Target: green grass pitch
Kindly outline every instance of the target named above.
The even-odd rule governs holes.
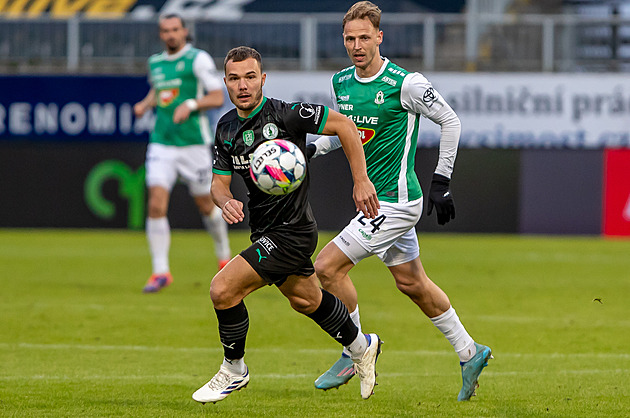
[[[377,367],[379,374],[375,395],[365,402],[360,396],[358,378],[338,390],[317,391],[312,381],[339,356],[339,346],[307,318],[295,313],[276,288],[266,287],[246,298],[250,319],[246,358],[251,374],[250,386],[219,403],[202,406],[191,399],[191,394],[217,371],[222,358],[215,318],[207,292],[216,264],[209,236],[199,231],[173,231],[170,265],[176,282],[159,294],[140,293],[151,267],[143,232],[118,231],[0,230],[0,416],[19,417],[73,416],[182,417],[192,416],[399,417],[435,416],[452,417],[520,417],[627,416],[630,406],[630,240],[608,240],[592,237],[533,237],[474,235],[422,235],[420,239],[423,262],[430,277],[446,291],[465,326],[477,341],[492,346],[495,358],[481,376],[476,398],[460,404],[455,400],[461,385],[458,360],[450,345],[417,307],[397,291],[387,269],[374,257],[359,264],[351,273],[358,290],[364,331],[379,333],[385,343]],[[248,244],[246,233],[232,232],[232,247],[235,252]],[[329,234],[321,234],[320,247],[333,237]]]

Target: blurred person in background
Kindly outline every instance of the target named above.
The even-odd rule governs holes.
[[[461,130],[459,117],[423,75],[407,71],[381,56],[379,48],[384,35],[380,28],[381,10],[368,0],[354,3],[345,15],[342,23],[344,44],[353,65],[333,75],[331,82],[333,106],[356,123],[363,143],[369,178],[376,187],[380,208],[378,217],[371,219],[359,214],[318,254],[315,265],[316,273],[324,288],[340,298],[346,305],[357,327],[361,329],[357,293],[348,273],[360,260],[376,254],[389,269],[399,290],[409,297],[444,335],[459,356],[463,382],[458,401],[469,400],[478,385],[477,379],[491,357],[491,348],[475,342],[467,332],[445,293],[427,275],[421,263],[415,226],[422,214],[423,194],[414,169],[415,154],[421,115],[441,126],[439,157],[429,192],[428,216],[435,207],[439,225],[443,225],[455,217],[454,203],[449,186]],[[315,381],[316,388],[326,390],[347,383],[353,376],[353,365],[345,351],[339,360]],[[321,137],[307,147],[307,157],[316,157],[339,147],[338,138]]]
[[[215,64],[207,52],[194,48],[189,42],[189,33],[182,18],[174,13],[159,18],[159,36],[166,50],[148,59],[150,90],[146,97],[134,106],[135,117],[141,117],[152,108],[156,108],[156,123],[150,137],[146,158],[146,182],[148,189],[148,217],[146,223],[146,233],[152,260],[152,274],[143,289],[144,293],[153,293],[171,284],[173,278],[170,272],[169,257],[171,234],[167,214],[171,191],[178,178],[185,182],[201,214],[204,226],[214,240],[219,270],[227,263],[231,256],[229,245],[227,225],[222,218],[221,210],[214,205],[211,195],[212,164],[210,145],[213,139],[208,119],[205,113],[208,109],[221,107],[224,101],[222,80],[217,73]]]

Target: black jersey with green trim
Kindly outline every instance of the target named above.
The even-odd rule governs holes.
[[[306,176],[301,186],[290,194],[280,196],[267,194],[258,189],[250,175],[250,159],[255,149],[262,143],[272,139],[284,139],[295,143],[305,155],[306,137],[308,133],[321,134],[329,114],[327,106],[305,103],[288,103],[275,99],[263,97],[262,103],[246,118],[239,117],[235,108],[228,112],[219,120],[216,131],[213,173],[220,175],[231,175],[236,172],[243,178],[248,190],[248,206],[250,217],[249,223],[253,237],[271,230],[296,228],[316,224],[308,199],[308,191],[310,180],[310,174],[307,166]]]

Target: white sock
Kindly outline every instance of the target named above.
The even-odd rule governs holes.
[[[476,349],[472,337],[468,334],[455,311],[451,306],[447,311],[440,315],[430,319],[434,324],[444,335],[454,348],[459,357],[461,362],[465,362],[471,359],[476,353]]]
[[[161,218],[147,218],[146,223],[146,234],[152,259],[152,264],[153,274],[165,273],[170,271],[168,255],[169,253],[171,237],[169,221],[165,216]]]
[[[362,331],[360,320],[359,309],[358,305],[357,305],[355,310],[351,313],[350,312],[350,316],[353,322],[357,327],[359,331],[359,335],[360,333],[361,335]],[[351,356],[351,355],[347,348],[345,346],[342,353],[349,357]]]
[[[203,222],[206,229],[213,239],[215,244],[215,252],[216,256],[219,261],[228,260],[231,258],[231,253],[229,245],[228,232],[228,228],[227,224],[222,217],[222,212],[219,208],[215,207],[210,215],[202,217]]]
[[[224,357],[223,364],[231,373],[244,375],[242,374],[244,374],[246,370],[246,366],[244,362],[244,358],[229,360],[225,358]]]
[[[344,347],[344,351],[348,351],[350,357],[354,360],[360,358],[365,352],[368,346],[367,338],[364,333],[359,332],[359,333],[353,342],[348,346]]]

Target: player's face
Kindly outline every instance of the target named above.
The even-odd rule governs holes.
[[[225,67],[225,75],[224,79],[229,95],[230,99],[237,109],[239,116],[246,117],[261,103],[263,95],[262,90],[267,75],[262,72],[257,60],[253,58],[247,58],[246,60],[236,62],[232,60],[228,61]]]
[[[175,53],[185,46],[188,34],[188,30],[182,26],[182,22],[178,17],[172,17],[174,18],[162,19],[159,23],[159,28],[160,38],[165,45],[168,52],[171,53]]]
[[[372,25],[369,19],[357,19],[346,22],[343,34],[344,42],[348,55],[357,69],[357,73],[362,77],[368,77],[374,75],[380,69],[381,63],[379,48],[383,38],[383,33]]]

